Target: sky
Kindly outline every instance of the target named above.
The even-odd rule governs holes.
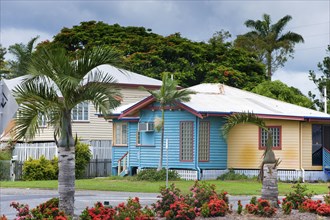
[[[64,26],[69,28],[83,21],[95,20],[111,24],[117,23],[122,26],[136,26],[150,28],[155,33],[165,36],[179,32],[182,36],[194,41],[208,41],[215,32],[222,30],[229,31],[232,36],[232,41],[238,35],[243,34],[250,31],[244,24],[247,19],[260,20],[263,14],[269,14],[274,23],[286,15],[292,15],[292,19],[282,32],[293,31],[303,36],[305,43],[296,45],[293,59],[289,59],[285,66],[274,73],[273,80],[279,79],[290,86],[294,86],[306,94],[310,91],[317,93],[315,86],[308,78],[309,70],[314,70],[319,75],[317,64],[322,61],[325,56],[330,56],[326,52],[327,47],[330,43],[330,0],[258,0],[253,1],[247,0],[178,0],[174,1],[162,0],[119,0],[115,1],[105,0],[0,0],[0,43],[5,47],[17,43],[26,43],[32,38],[39,35],[40,41],[51,40]]]

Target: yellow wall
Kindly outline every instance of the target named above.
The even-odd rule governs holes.
[[[259,129],[257,126],[250,124],[240,124],[232,129],[229,134],[228,139],[228,167],[231,168],[254,169],[258,169],[262,160],[263,150],[259,150],[258,142],[259,140]],[[299,150],[300,137],[299,130],[300,122],[296,121],[272,120],[267,120],[265,125],[272,126],[282,126],[282,150],[276,150],[274,151],[277,158],[280,158],[282,161],[278,168],[283,169],[300,169]],[[305,131],[308,132],[308,127]],[[308,156],[306,153],[306,159]]]

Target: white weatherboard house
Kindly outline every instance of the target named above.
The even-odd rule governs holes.
[[[273,140],[273,149],[277,158],[282,160],[279,166],[279,178],[283,180],[303,179],[307,180],[330,179],[330,115],[317,111],[284,102],[221,84],[201,84],[188,88],[194,91],[189,102],[179,102],[174,106],[168,106],[165,111],[165,126],[164,135],[169,144],[168,153],[164,152],[163,163],[164,167],[168,163],[169,168],[190,173],[194,179],[212,179],[232,168],[237,172],[249,175],[257,175],[261,163],[267,137],[267,132],[252,124],[240,124],[233,128],[226,139],[222,134],[221,129],[226,120],[225,116],[242,112],[252,112],[265,120],[266,124],[272,132]],[[153,123],[156,117],[162,116],[158,102],[150,96],[140,101],[117,109],[112,114],[113,122],[115,127],[125,127],[125,133],[118,129],[114,139],[112,159],[113,163],[113,174],[121,175],[126,173],[133,174],[143,168],[157,168],[160,151],[160,141],[161,133],[154,130]],[[129,157],[124,161],[128,164],[121,165],[115,161],[123,162],[125,157]]]
[[[78,137],[86,141],[110,143],[112,139],[112,123],[111,123],[103,118],[98,117],[95,109],[92,104],[88,102],[80,103],[72,112],[73,128],[73,135],[77,134]],[[150,94],[146,91],[142,90],[140,86],[150,90],[159,89],[162,83],[161,81],[145,76],[125,70],[114,67],[110,65],[101,65],[97,67],[101,72],[109,74],[114,77],[123,97],[122,100],[122,105],[134,102]],[[33,140],[34,143],[39,143],[54,142],[53,130],[45,121],[41,126],[41,131]],[[8,80],[4,80],[4,82],[11,91],[21,82],[24,77],[19,77],[17,78]],[[1,141],[7,141],[11,138],[10,131],[13,127],[13,123],[11,123],[2,135]],[[23,155],[19,159],[25,161],[28,156],[39,157],[36,153],[35,155]],[[50,145],[55,148],[54,143],[50,143]],[[99,159],[104,158],[100,154]],[[45,148],[46,154],[49,152]]]

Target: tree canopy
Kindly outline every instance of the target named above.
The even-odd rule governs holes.
[[[284,83],[278,80],[274,81],[267,81],[262,83],[258,85],[254,88],[253,87],[252,92],[265,96],[279,100],[298,105],[303,107],[315,109],[314,107],[314,103],[308,98],[301,93],[301,91],[294,87],[290,87]]]
[[[56,45],[56,47],[64,47],[69,53],[74,51],[101,45],[114,47],[124,55],[125,61],[121,67],[153,78],[160,79],[163,72],[171,72],[180,85],[186,87],[198,84],[204,82],[222,82],[234,87],[250,89],[261,82],[265,80],[264,66],[261,62],[257,61],[257,57],[250,53],[242,49],[233,48],[232,44],[223,42],[231,35],[225,31],[218,32],[211,38],[209,42],[195,42],[181,36],[180,33],[175,33],[168,36],[163,36],[153,33],[151,29],[147,29],[143,27],[123,27],[118,24],[110,25],[103,22],[90,21],[84,22],[70,28],[64,28],[54,37],[54,41],[43,44],[49,47]]]

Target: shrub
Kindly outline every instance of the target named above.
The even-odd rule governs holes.
[[[325,203],[330,205],[330,191],[328,194],[323,196],[324,201]]]
[[[330,216],[330,205],[328,204],[321,204],[316,210],[316,212],[318,215],[325,216]]]
[[[147,169],[140,171],[137,175],[137,180],[140,181],[165,181],[166,179],[166,169],[161,169],[163,170],[158,171],[155,169]],[[169,170],[168,173],[168,180],[172,181],[179,180],[180,178],[180,177],[176,171],[173,171]]]
[[[320,200],[316,200],[316,201],[309,199],[308,199],[304,201],[299,208],[299,210],[305,212],[316,213],[317,208],[321,205],[322,201]]]
[[[311,198],[312,196],[312,194],[311,193],[307,193],[307,189],[308,190],[306,185],[303,185],[298,183],[298,184],[293,185],[292,187],[294,190],[294,192],[290,192],[288,195],[287,193],[285,198],[287,202],[291,201],[293,205],[293,209],[298,209],[301,204],[306,200]]]
[[[241,200],[238,200],[238,206],[237,213],[240,215],[242,213],[243,209],[241,202]]]
[[[203,204],[208,202],[212,196],[216,195],[215,186],[214,184],[210,184],[206,182],[202,181],[203,182],[195,181],[193,186],[190,188],[190,192],[186,197],[186,199],[189,204],[199,208],[202,207]]]
[[[80,216],[80,220],[97,220],[101,219],[110,220],[150,220],[154,219],[154,215],[152,211],[147,207],[141,209],[141,204],[140,206],[139,198],[136,197],[132,199],[130,198],[128,199],[127,204],[123,203],[121,203],[117,206],[115,208],[109,207],[105,207],[102,203],[98,202],[92,208],[88,208],[88,207],[84,210]]]
[[[282,208],[283,213],[287,215],[290,215],[292,211],[293,207],[293,205],[291,201],[285,201],[285,199],[283,199]]]
[[[170,205],[177,201],[182,197],[181,194],[180,190],[177,188],[176,188],[174,184],[171,184],[169,188],[163,187],[161,187],[160,193],[161,195],[157,197],[160,198],[155,204],[152,204],[153,207],[158,216],[164,216],[166,211],[170,210]]]
[[[274,215],[276,213],[277,209],[271,206],[268,200],[260,199],[258,199],[257,202],[257,204],[251,204],[253,203],[247,204],[245,208],[248,213],[264,217],[270,217]]]
[[[5,150],[0,150],[0,160],[11,160],[12,156],[12,150],[10,149],[3,149]]]
[[[29,160],[25,161],[24,165],[23,166],[23,180],[29,180],[27,181],[38,180],[52,180],[57,179],[58,173],[58,163],[56,158],[53,160],[48,160],[42,155],[39,159],[35,159],[29,158]]]
[[[196,215],[195,210],[195,208],[185,203],[184,198],[179,199],[181,200],[176,201],[172,204],[170,205],[170,209],[165,212],[164,216],[165,216],[167,220],[184,220],[195,219]]]
[[[59,202],[58,198],[53,198],[39,205],[35,208],[31,210],[29,210],[29,206],[25,204],[20,204],[17,202],[13,202],[9,205],[17,210],[17,215],[16,213],[17,218],[15,219],[31,219],[38,220],[49,219],[62,220],[66,220],[69,218],[61,211],[59,211],[58,206],[58,202]]]
[[[98,202],[93,205],[95,206],[91,208],[87,207],[86,208],[81,214],[79,219],[83,220],[102,219],[112,219],[116,212],[112,207],[106,207],[100,202]]]
[[[77,141],[77,143],[75,147],[75,172],[76,178],[83,178],[84,176],[85,170],[90,161],[92,157],[92,155],[89,148],[89,145],[81,142],[79,141]]]
[[[222,199],[220,199],[216,196],[214,196],[210,198],[209,202],[203,204],[201,211],[201,215],[204,217],[210,217],[225,216],[226,214],[229,210],[228,204]]]
[[[245,174],[241,174],[235,173],[236,172],[232,169],[229,169],[229,172],[228,172],[217,177],[217,180],[241,180],[248,179],[248,176],[244,175]]]

